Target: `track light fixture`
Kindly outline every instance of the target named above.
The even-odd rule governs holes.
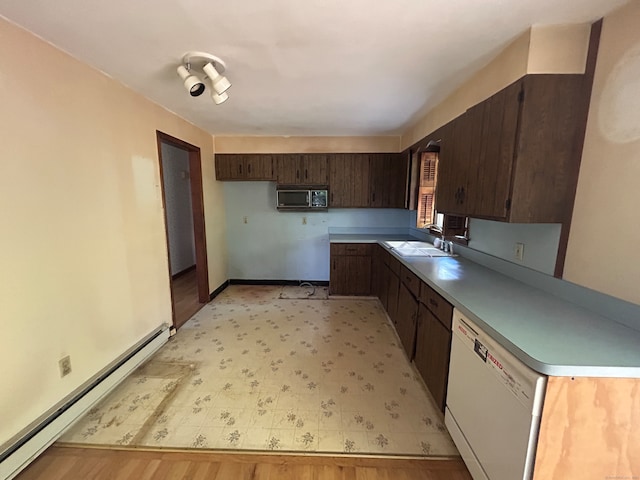
[[[205,92],[205,85],[196,75],[192,75],[189,70],[189,66],[186,67],[181,65],[177,68],[177,72],[184,82],[185,87],[192,97],[198,96]]]
[[[216,56],[202,52],[188,52],[183,57],[183,64],[177,67],[177,72],[183,81],[185,87],[189,92],[191,96],[200,96],[208,85],[211,90],[211,98],[217,106],[229,99],[227,91],[231,86],[230,81],[222,74],[225,70],[226,66],[224,62]],[[201,72],[205,75],[202,81],[193,71]]]

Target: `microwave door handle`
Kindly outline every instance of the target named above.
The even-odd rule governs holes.
[[[311,193],[312,192],[308,191],[306,193],[306,199],[307,207],[310,207],[311,205]]]

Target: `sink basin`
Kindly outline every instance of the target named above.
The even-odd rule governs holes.
[[[402,256],[440,257],[447,257],[452,255],[434,247],[430,243],[418,241],[385,241],[384,244],[395,252]]]
[[[439,249],[433,247],[421,248],[417,248],[406,247],[402,248],[397,248],[393,251],[402,256],[417,256],[440,257],[445,257],[450,256],[450,254]]]
[[[385,241],[384,244],[390,248],[396,250],[396,249],[413,248],[434,248],[431,244],[427,242],[415,241]]]

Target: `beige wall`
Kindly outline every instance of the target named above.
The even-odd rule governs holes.
[[[0,412],[0,445],[162,323],[171,321],[168,266],[156,141],[156,128],[202,148],[211,290],[226,280],[223,194],[221,185],[214,180],[212,135],[197,128],[82,63],[0,19],[0,226],[0,317],[2,321]],[[70,354],[74,371],[62,380],[59,375],[58,359]]]
[[[640,305],[640,224],[637,211],[640,201],[640,94],[640,2],[633,2],[605,18],[597,63],[583,155],[565,269],[565,279]]]
[[[216,136],[214,140],[216,153],[352,153],[391,152],[399,152],[400,137],[396,136],[362,137],[347,136],[343,137],[281,136]]]
[[[591,25],[563,25],[559,26],[532,27],[517,38],[483,68],[471,77],[460,87],[431,110],[419,121],[402,135],[401,146],[403,150],[417,142],[441,126],[460,115],[470,107],[482,101],[528,73],[584,73],[589,35]]]

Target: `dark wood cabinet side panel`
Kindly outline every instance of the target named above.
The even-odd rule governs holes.
[[[386,267],[387,273],[387,312],[390,318],[394,324],[397,323],[398,299],[399,294],[400,282],[399,277],[388,267]]]
[[[537,222],[559,223],[563,221],[567,202],[574,200],[566,197],[571,192],[570,183],[574,181],[572,162],[579,161],[573,153],[574,147],[574,137],[585,121],[580,122],[582,86],[582,75],[529,75],[524,78],[524,97],[520,122],[520,132],[512,195],[512,207],[509,220],[516,223]]]
[[[413,359],[415,347],[417,317],[418,311],[418,303],[404,283],[401,283],[399,289],[397,311],[397,315],[396,330],[409,360]]]
[[[448,375],[452,333],[443,326],[435,317],[431,312],[427,311],[426,316],[427,320],[426,325],[426,331],[425,335],[429,340],[427,352],[427,362],[429,366],[425,382],[436,402],[442,411],[444,411],[445,405]]]

